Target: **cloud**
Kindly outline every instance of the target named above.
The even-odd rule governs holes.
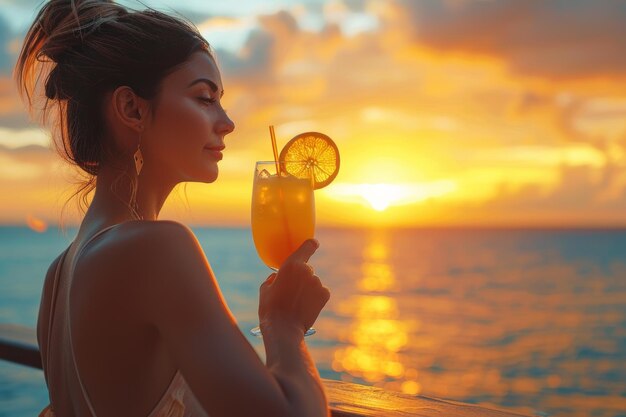
[[[17,129],[31,126],[32,125],[25,106],[19,97],[17,87],[10,75],[0,75],[0,127],[3,127]]]
[[[408,13],[415,38],[421,44],[439,51],[476,53],[496,56],[504,59],[514,73],[552,78],[566,78],[612,76],[626,77],[626,3],[612,0],[485,0],[481,1],[397,0],[398,4]]]
[[[260,85],[272,85],[275,74],[276,64],[281,61],[281,54],[285,52],[285,44],[299,38],[300,30],[294,17],[288,11],[280,11],[274,14],[258,16],[258,27],[251,30],[243,47],[240,51],[234,52],[223,49],[217,49],[218,62],[223,72],[238,83]]]
[[[207,40],[216,46],[225,89],[224,104],[238,128],[225,139],[229,150],[222,162],[222,180],[211,188],[216,196],[226,191],[238,213],[250,214],[240,201],[249,199],[249,191],[243,192],[255,160],[271,156],[267,126],[275,123],[279,146],[296,134],[310,129],[327,133],[336,141],[342,153],[342,167],[336,184],[434,183],[447,178],[460,185],[439,201],[430,218],[441,222],[459,217],[473,203],[481,207],[475,214],[486,222],[513,212],[518,220],[530,213],[574,212],[593,220],[624,208],[626,149],[626,93],[616,61],[602,60],[598,68],[559,61],[569,53],[583,61],[592,46],[578,42],[577,31],[602,25],[596,22],[600,12],[589,12],[592,22],[584,22],[580,15],[587,7],[579,2],[495,1],[340,1],[330,5],[319,2],[299,3],[296,7],[259,16],[231,17],[212,16],[198,25],[207,30]],[[10,77],[0,78],[0,126],[31,127]],[[35,175],[25,164],[39,160],[35,147],[21,155],[5,148],[0,154],[16,168],[6,175]],[[343,14],[368,14],[377,25],[349,33],[342,22],[332,20]],[[600,86],[587,89],[560,82],[561,71],[566,71],[569,78],[605,75]],[[0,130],[0,142],[14,147],[23,143],[12,131]],[[239,37],[236,48],[213,40],[229,36],[235,30]],[[416,209],[430,210],[427,205],[411,205],[404,220],[411,222]],[[616,53],[622,39],[611,39],[605,46]],[[462,207],[455,216],[440,215],[457,203]],[[604,42],[605,32],[585,36],[592,42]],[[555,52],[554,63],[543,62],[545,51]],[[6,178],[0,190],[9,190],[15,183]],[[605,18],[608,32],[618,15]],[[564,28],[563,18],[578,29]],[[548,83],[525,75],[541,75]],[[331,211],[341,213],[341,208],[329,205]],[[612,8],[599,1],[600,9]],[[521,65],[536,60],[532,67]]]
[[[53,154],[50,149],[37,145],[29,145],[17,148],[10,148],[0,144],[0,184],[5,189],[9,188],[15,185],[14,181],[25,181],[34,183],[38,181],[42,181],[47,173],[55,163]]]
[[[48,147],[51,143],[49,134],[42,129],[37,128],[19,129],[12,129],[0,126],[0,146],[11,149],[18,149],[30,145],[37,145],[41,147]]]
[[[14,59],[10,51],[12,36],[8,23],[4,17],[0,13],[0,74],[9,72],[13,64]]]
[[[269,33],[258,29],[251,32],[242,50],[238,53],[232,52],[225,49],[216,49],[217,60],[221,70],[231,78],[246,84],[264,82],[268,82],[273,75],[272,68],[273,61],[271,60],[274,43],[274,39]]]
[[[514,189],[503,183],[495,197],[483,203],[482,207],[502,213],[510,213],[518,215],[531,215],[544,213],[545,217],[561,213],[563,219],[574,218],[586,218],[594,222],[601,222],[606,213],[605,221],[611,222],[618,218],[624,219],[623,213],[626,209],[626,166],[622,163],[610,163],[600,169],[588,166],[562,165],[559,169],[559,181],[554,187],[547,187],[537,184],[527,184],[521,187]]]
[[[353,12],[364,12],[366,9],[367,2],[364,0],[344,0],[344,4]]]

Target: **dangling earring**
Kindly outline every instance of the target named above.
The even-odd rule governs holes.
[[[143,158],[140,147],[141,135],[140,137],[137,149],[135,153],[134,154],[134,160],[136,170],[138,177],[140,173],[143,165]]]

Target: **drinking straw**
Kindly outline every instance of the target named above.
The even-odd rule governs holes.
[[[278,154],[276,140],[275,136],[274,127],[275,126],[271,125],[269,127],[272,144],[273,151],[275,164],[276,166],[276,172],[279,177],[280,175],[280,171],[278,158]]]
[[[297,249],[293,245],[291,237],[291,233],[287,217],[286,216],[284,202],[285,199],[284,192],[282,185],[279,189],[279,203],[281,208],[284,231],[286,238],[288,246],[293,250]],[[278,158],[278,154],[276,141],[274,129],[274,125],[270,125],[269,127],[272,144],[274,159],[276,165],[276,169],[277,177],[280,177],[281,175]]]

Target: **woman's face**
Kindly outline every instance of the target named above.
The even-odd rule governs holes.
[[[148,143],[142,139],[142,148],[145,164],[158,164],[156,171],[168,177],[162,179],[177,182],[189,181],[196,182],[214,182],[218,175],[218,163],[222,157],[220,150],[224,147],[224,137],[234,130],[234,124],[220,104],[223,88],[219,71],[213,59],[205,52],[196,52],[183,65],[163,79],[160,93],[152,122],[145,129],[143,135]]]

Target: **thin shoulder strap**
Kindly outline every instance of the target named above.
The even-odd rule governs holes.
[[[92,416],[97,417],[86,390],[81,380],[75,358],[71,334],[70,311],[70,292],[71,280],[68,284],[66,298],[66,320],[68,328],[68,332],[70,347],[70,351],[78,381],[84,397]],[[118,225],[119,224],[115,224],[102,229],[89,238],[78,251],[75,256],[68,275],[68,280],[70,280],[73,275],[74,267],[82,252],[92,240],[106,231]],[[60,275],[60,266],[61,262],[59,262],[55,276],[55,287],[58,280],[58,276]],[[53,300],[56,300],[55,296],[53,289]],[[63,256],[63,261],[67,253],[67,249],[66,252]],[[51,333],[49,329],[49,335]]]
[[[61,269],[70,246],[62,253],[62,254],[56,267],[55,272],[53,279],[53,286],[50,306],[49,313],[49,319],[47,339],[46,362],[46,368],[49,364],[50,348],[51,344],[50,343],[51,339],[53,318],[56,305],[56,296]],[[44,369],[46,375],[48,370]]]

